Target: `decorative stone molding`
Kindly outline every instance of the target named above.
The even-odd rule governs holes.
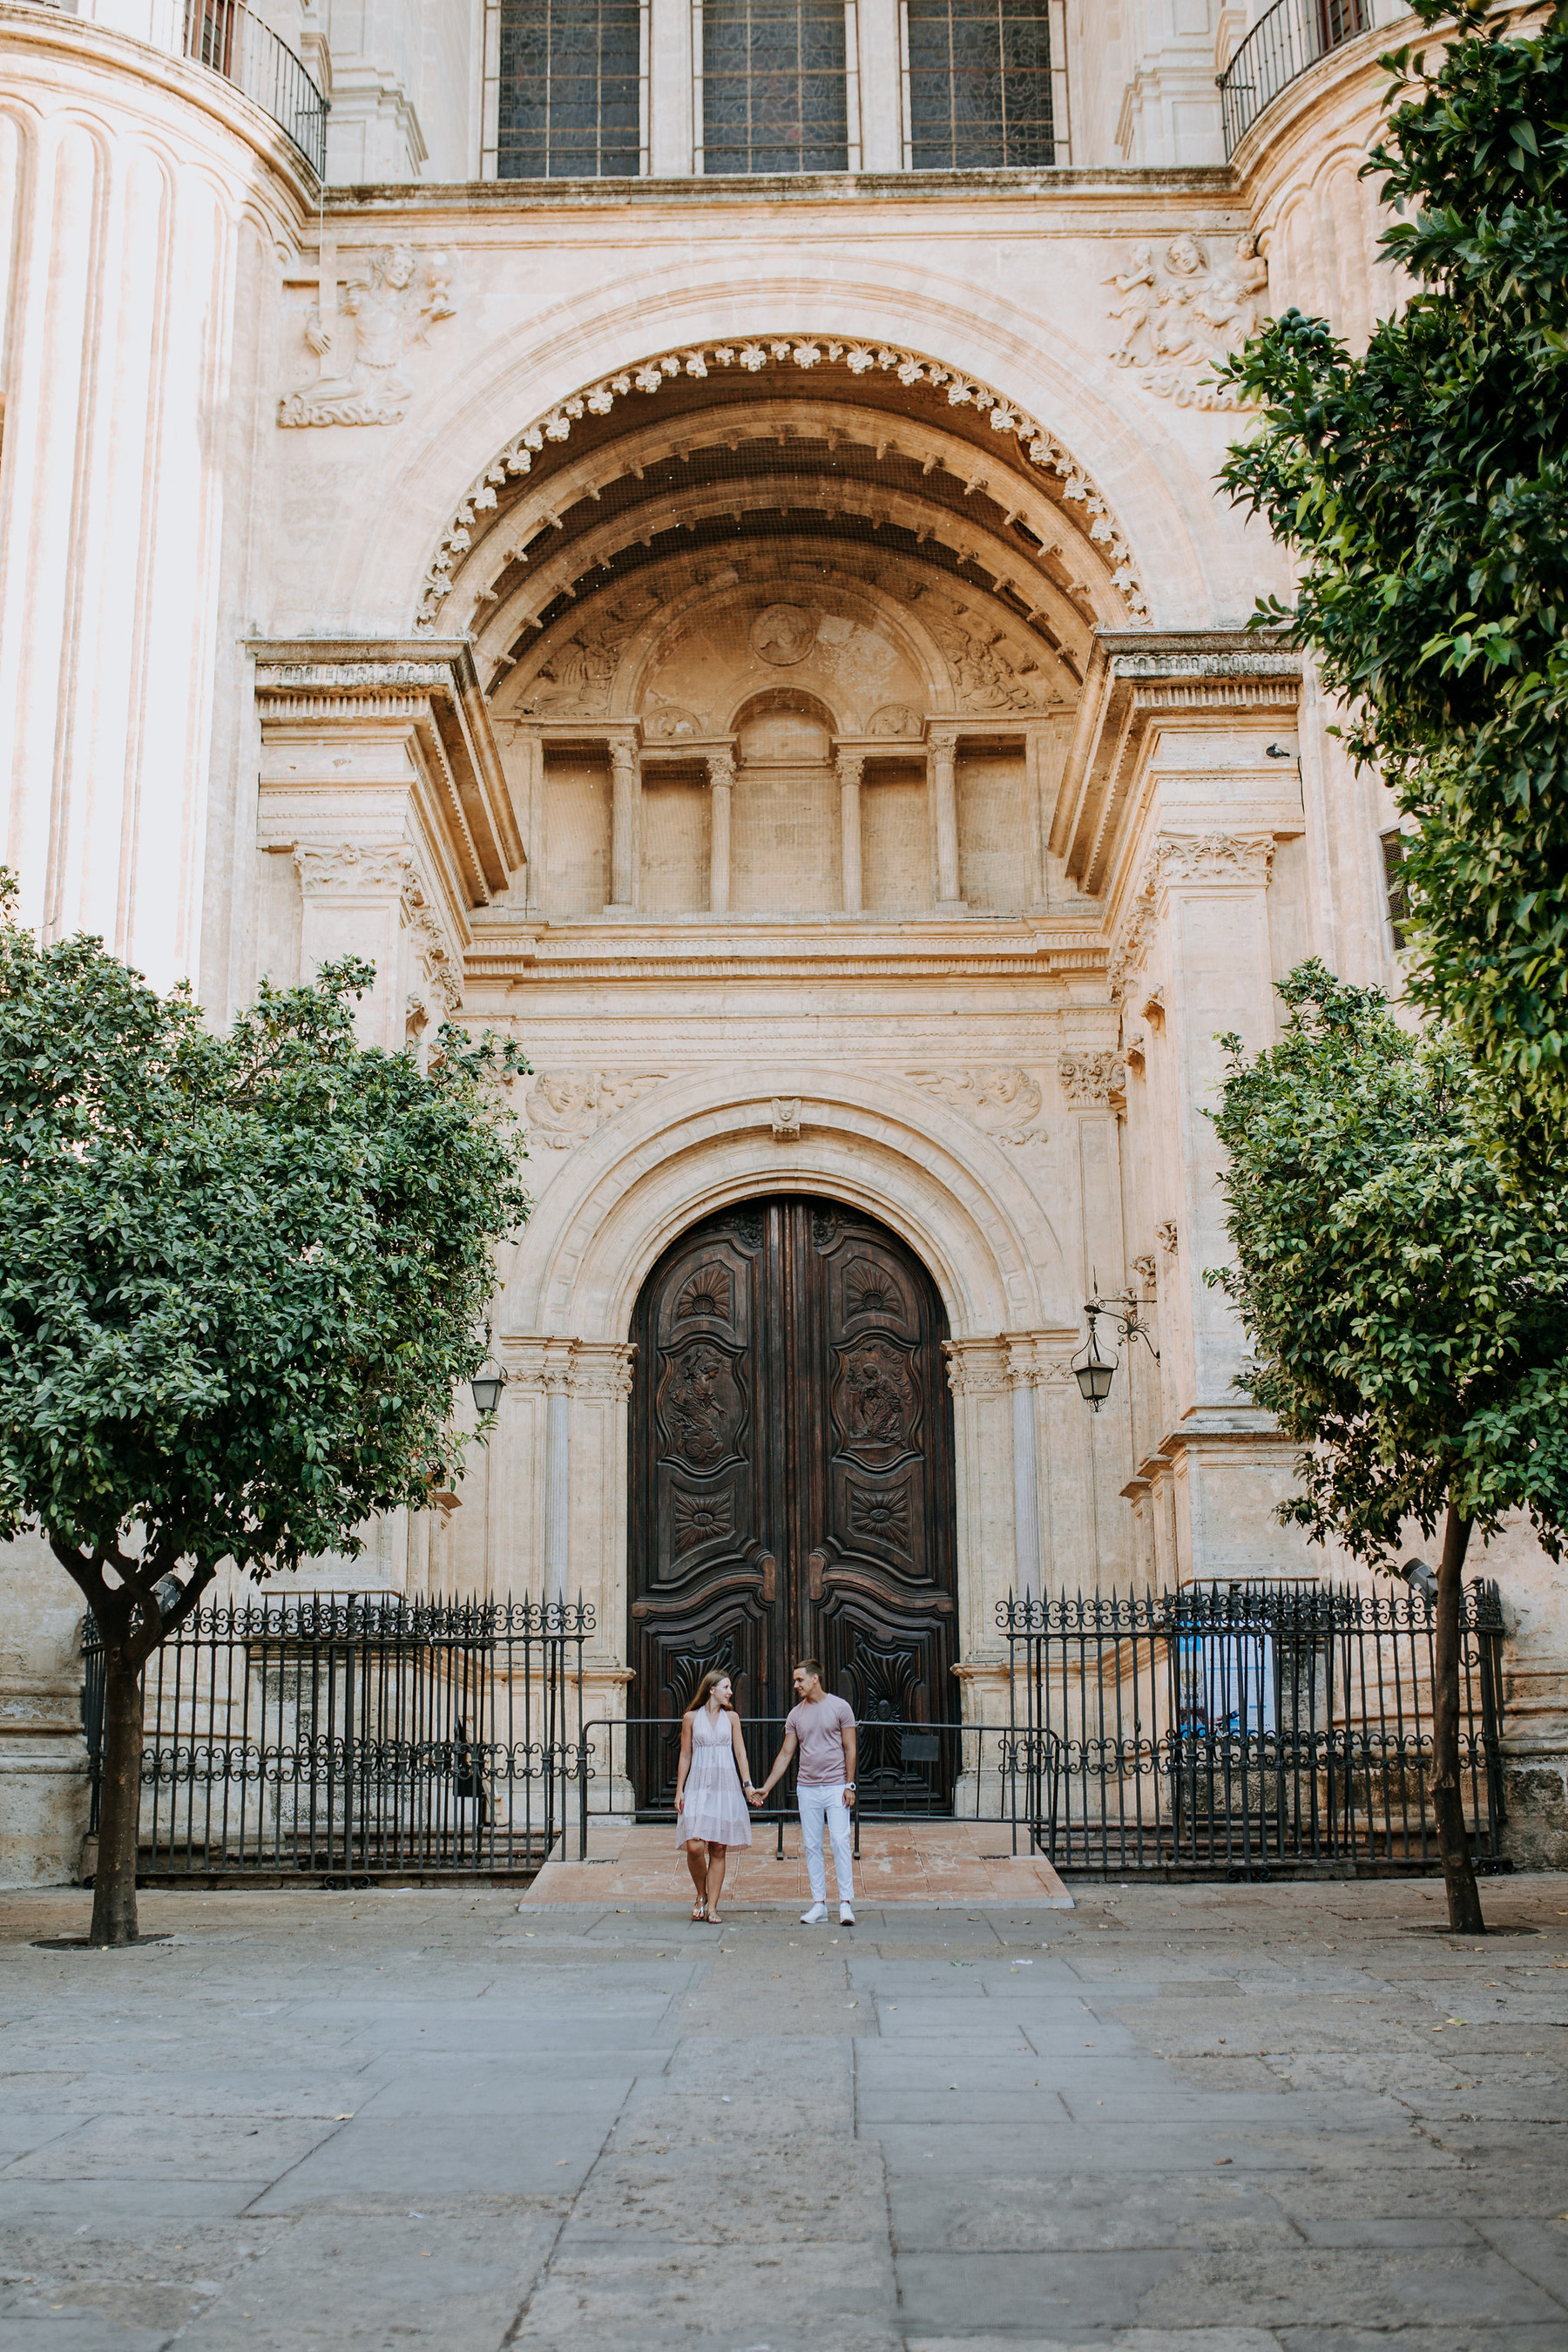
[[[1006,1355],[1006,1382],[1011,1388],[1056,1388],[1073,1381],[1072,1356],[1082,1345],[1076,1333],[1036,1332],[1003,1335]]]
[[[771,1125],[773,1139],[780,1142],[799,1140],[802,1133],[801,1099],[797,1098],[775,1098],[771,1105]]]
[[[1237,237],[1231,251],[1215,267],[1205,240],[1190,232],[1180,233],[1160,252],[1150,242],[1132,247],[1126,267],[1104,279],[1121,298],[1110,305],[1110,316],[1119,324],[1110,357],[1114,365],[1134,371],[1141,388],[1184,406],[1230,410],[1247,405],[1234,386],[1215,382],[1214,370],[1239,350],[1259,323],[1266,298],[1268,265],[1258,254],[1256,236],[1248,230]]]
[[[300,844],[294,849],[294,863],[303,894],[309,899],[369,895],[398,898],[403,928],[409,933],[426,989],[439,999],[448,1016],[459,1011],[464,994],[459,950],[436,912],[412,849],[400,845],[363,848],[351,843],[326,847]],[[418,1005],[420,1029],[428,1014],[425,1000],[410,999],[410,1027],[414,1026],[414,1007]]]
[[[334,247],[323,240],[321,296],[307,316],[303,338],[319,361],[317,377],[280,399],[277,422],[282,427],[395,425],[402,420],[415,388],[403,370],[406,342],[426,342],[431,326],[455,316],[459,305],[456,256],[446,248],[419,253],[402,244],[374,249],[359,274],[348,277],[341,306],[337,298],[337,261]]]
[[[1157,1285],[1157,1264],[1153,1253],[1144,1253],[1133,1257],[1131,1262],[1131,1271],[1148,1285]]]
[[[664,1081],[668,1073],[633,1073],[575,1069],[535,1075],[527,1097],[524,1116],[530,1141],[557,1150],[565,1150],[590,1139],[619,1111]]]
[[[1273,835],[1211,834],[1201,836],[1163,836],[1156,845],[1159,887],[1195,883],[1234,883],[1250,887],[1268,887],[1276,846]]]
[[[978,380],[903,348],[792,334],[773,340],[680,350],[626,368],[574,394],[508,442],[466,493],[445,529],[424,581],[415,625],[417,633],[433,628],[441,605],[453,586],[454,571],[473,545],[478,517],[497,506],[497,493],[510,477],[526,475],[547,443],[563,444],[584,415],[603,416],[634,394],[650,397],[677,380],[704,380],[714,371],[755,373],[771,364],[845,373],[853,380],[872,371],[891,373],[906,389],[988,415],[992,429],[1016,440],[1031,464],[1060,478],[1063,497],[1082,506],[1089,536],[1103,550],[1127,611],[1135,619],[1147,619],[1147,601],[1131,551],[1097,485],[1037,422]]]
[[[637,1349],[632,1343],[590,1341],[570,1339],[524,1337],[502,1341],[500,1353],[507,1374],[508,1390],[521,1395],[566,1395],[594,1402],[621,1402],[630,1395]]]
[[[898,739],[918,738],[921,730],[921,715],[906,705],[893,703],[882,706],[872,713],[868,722],[867,731],[868,735],[879,738]]]
[[[1230,884],[1251,888],[1268,887],[1276,846],[1273,835],[1161,835],[1150,845],[1111,947],[1107,970],[1112,1003],[1123,1001],[1133,975],[1142,968],[1159,921],[1163,899],[1172,887]]]
[[[1125,632],[1098,632],[1050,830],[1049,850],[1062,859],[1067,878],[1092,896],[1107,888],[1121,852],[1122,829],[1132,814],[1152,730],[1175,726],[1255,730],[1295,725],[1301,688],[1301,656],[1279,642],[1237,629],[1140,635]],[[1256,800],[1277,806],[1283,834],[1300,829],[1299,794],[1285,795],[1277,778],[1266,783],[1260,775]]]
[[[468,644],[426,639],[414,648],[405,640],[294,640],[249,642],[264,747],[300,744],[314,755],[345,736],[384,740],[387,729],[405,730],[408,763],[396,763],[412,793],[416,773],[424,778],[427,820],[439,845],[454,905],[485,905],[504,894],[527,859],[485,698]],[[289,826],[300,825],[296,839],[345,820],[329,790],[330,769],[297,788],[276,764],[263,779],[262,803],[291,811],[272,827],[270,846],[289,846]],[[306,815],[306,803],[321,803],[321,815]]]
[[[1155,1234],[1161,1249],[1165,1255],[1173,1258],[1178,1255],[1179,1240],[1178,1225],[1174,1219],[1161,1220],[1155,1226]]]
[[[913,1069],[907,1074],[913,1082],[973,1123],[994,1141],[1015,1147],[1043,1145],[1047,1140],[1045,1130],[1035,1122],[1043,1104],[1043,1093],[1038,1082],[1021,1067],[999,1066],[956,1071]]]
[[[1005,1343],[1001,1338],[944,1341],[941,1345],[946,1360],[949,1386],[955,1398],[1005,1393],[1012,1385]]]
[[[941,612],[934,596],[921,602],[921,617],[949,666],[955,700],[962,710],[979,714],[1008,711],[1037,713],[1047,708],[1043,682],[1032,683],[1016,668],[993,628],[964,629],[960,621]]]
[[[1126,1075],[1124,1061],[1111,1049],[1094,1052],[1063,1052],[1058,1058],[1058,1075],[1068,1104],[1083,1108],[1108,1108],[1113,1096],[1120,1096],[1125,1091]]]

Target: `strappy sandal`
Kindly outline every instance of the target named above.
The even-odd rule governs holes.
[[[691,1915],[691,1922],[696,1923],[706,1923],[708,1916],[706,1897],[699,1897]]]
[[[721,1925],[725,1924],[721,1914],[714,1911],[710,1910],[707,1916],[707,1924]]]

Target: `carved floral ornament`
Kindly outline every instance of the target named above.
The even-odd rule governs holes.
[[[1016,437],[1032,464],[1063,480],[1063,498],[1082,505],[1089,536],[1103,550],[1131,617],[1148,623],[1147,600],[1130,548],[1095,483],[1035,420],[979,380],[900,347],[792,336],[678,351],[615,373],[565,400],[508,443],[465,495],[441,537],[436,557],[426,575],[415,625],[418,634],[433,633],[437,613],[453,585],[453,571],[474,543],[473,527],[480,514],[494,509],[508,477],[526,475],[547,443],[563,443],[584,415],[601,416],[632,395],[653,396],[677,379],[705,379],[715,371],[758,372],[771,365],[847,373],[855,379],[873,370],[891,374],[904,386],[988,416],[992,430]]]
[[[1068,1104],[1082,1108],[1108,1108],[1113,1096],[1119,1097],[1125,1092],[1126,1074],[1124,1062],[1113,1049],[1092,1051],[1076,1050],[1060,1054],[1058,1071]]]
[[[636,1073],[571,1069],[535,1075],[527,1097],[525,1120],[531,1143],[563,1151],[591,1138],[619,1111],[664,1081],[665,1073]]]
[[[1157,927],[1163,896],[1173,885],[1268,887],[1275,849],[1273,835],[1208,835],[1200,836],[1160,836],[1150,848],[1109,959],[1108,974],[1112,1003],[1121,1001],[1133,974],[1143,966]]]
[[[1255,234],[1245,232],[1228,243],[1183,231],[1161,249],[1151,242],[1133,245],[1123,267],[1103,280],[1121,297],[1109,306],[1116,337],[1110,355],[1113,364],[1133,371],[1142,388],[1183,406],[1232,410],[1246,404],[1233,386],[1214,382],[1214,369],[1240,349],[1260,322],[1267,293],[1268,264],[1258,254]]]

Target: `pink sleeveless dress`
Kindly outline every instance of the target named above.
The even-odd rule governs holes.
[[[698,1709],[693,1719],[691,1758],[684,1790],[684,1808],[676,1823],[679,1844],[698,1838],[730,1847],[750,1847],[752,1841],[750,1816],[731,1745],[731,1716],[722,1710],[713,1724],[705,1706]]]

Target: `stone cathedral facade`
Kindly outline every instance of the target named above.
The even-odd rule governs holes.
[[[1005,1682],[995,1604],[1011,1590],[1345,1575],[1275,1521],[1289,1451],[1233,1388],[1241,1336],[1204,1272],[1225,1255],[1209,1102],[1224,1030],[1269,1039],[1275,979],[1313,951],[1351,979],[1397,988],[1392,805],[1345,761],[1309,666],[1244,625],[1288,569],[1214,488],[1239,415],[1209,375],[1269,308],[1325,312],[1353,342],[1396,298],[1362,178],[1397,0],[0,0],[0,712],[10,747],[4,854],[46,934],[91,929],[163,987],[188,976],[212,1019],[349,950],[374,960],[366,1039],[417,1051],[447,1016],[513,1033],[535,1067],[523,1093],[537,1208],[505,1264],[492,1343],[507,1376],[495,1437],[444,1510],[375,1528],[366,1556],[318,1580],[419,1593],[579,1590],[596,1604],[596,1711],[645,1711],[720,1634],[741,1641],[756,1705],[797,1643],[903,1701],[910,1675],[944,1677],[977,1716]],[[9,1879],[71,1874],[83,1825],[75,1596],[39,1547],[5,1560],[0,1821]],[[1563,1590],[1524,1534],[1495,1548],[1510,1622],[1507,1741],[1533,1853],[1567,1853]],[[1131,1341],[1098,1416],[1072,1375],[1092,1289],[1132,1297],[1159,1352]]]

